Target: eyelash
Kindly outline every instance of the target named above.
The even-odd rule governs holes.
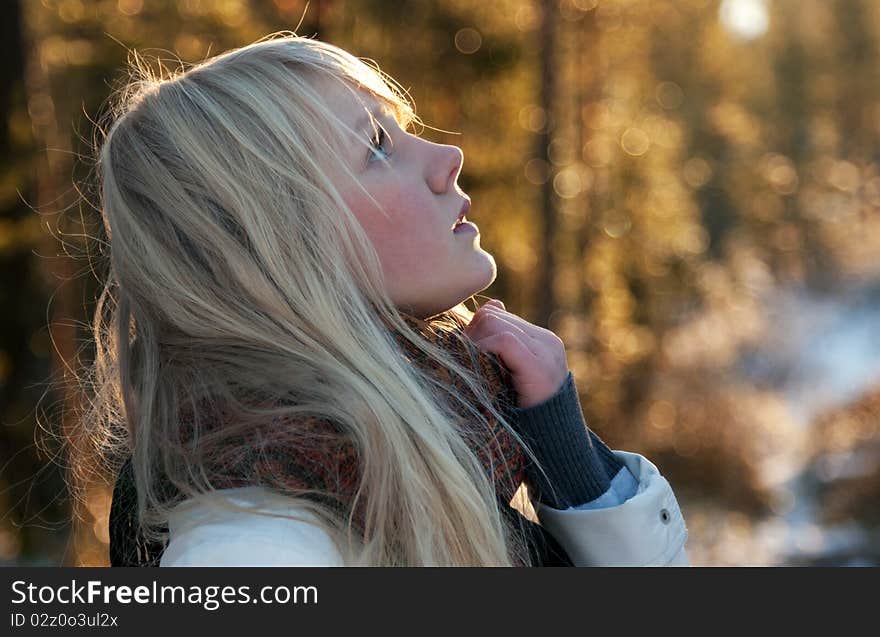
[[[385,150],[384,145],[388,139],[387,133],[382,126],[377,124],[378,129],[375,136],[370,139],[370,148],[368,161],[372,162],[374,158],[387,160],[387,158],[391,155]],[[382,156],[381,156],[377,153],[382,153]]]

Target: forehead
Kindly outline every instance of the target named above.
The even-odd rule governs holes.
[[[318,89],[322,94],[328,108],[342,129],[335,127],[333,145],[337,154],[337,159],[341,159],[349,168],[357,173],[363,169],[363,165],[366,161],[370,140],[375,134],[377,127],[374,118],[384,118],[397,121],[395,109],[383,99],[366,90],[340,80],[324,80]]]
[[[340,81],[324,82],[322,90],[330,107],[336,116],[340,118],[344,124],[356,131],[361,131],[370,127],[370,116],[379,117],[383,115],[394,116],[394,109],[383,100],[363,89],[359,89]]]

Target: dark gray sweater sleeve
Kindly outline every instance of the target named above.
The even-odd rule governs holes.
[[[557,393],[541,403],[524,409],[513,407],[514,422],[518,432],[534,452],[546,473],[546,478],[530,460],[526,468],[526,478],[537,491],[536,496],[539,501],[551,507],[562,510],[589,502],[599,497],[609,489],[611,481],[624,465],[602,441],[587,427],[581,408],[573,376],[570,371],[567,378]]]

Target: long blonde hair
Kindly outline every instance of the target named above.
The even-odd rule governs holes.
[[[361,494],[367,494],[365,534],[353,538],[350,522],[314,502],[300,499],[333,537],[348,563],[362,565],[509,565],[525,559],[525,533],[504,520],[492,482],[456,427],[452,405],[462,400],[417,367],[407,363],[388,326],[464,382],[505,429],[522,442],[492,402],[484,380],[410,327],[386,295],[378,254],[322,167],[345,164],[339,151],[346,128],[322,97],[317,83],[329,78],[352,90],[366,91],[391,107],[403,125],[419,123],[407,93],[377,68],[334,46],[284,31],[163,76],[134,54],[130,79],[115,96],[97,153],[101,213],[109,247],[109,269],[94,317],[95,360],[81,377],[91,397],[81,419],[83,437],[97,443],[104,458],[133,457],[140,523],[149,537],[160,538],[173,505],[155,489],[160,472],[187,498],[215,491],[206,469],[205,456],[249,427],[277,416],[319,415],[340,423],[356,444],[362,464]],[[178,420],[181,410],[207,401],[233,407],[240,419],[202,438],[197,418],[194,439],[181,443]],[[251,391],[287,399],[270,409],[246,402]],[[487,422],[475,404],[461,405],[479,426]],[[449,311],[467,322],[473,314],[462,303]]]

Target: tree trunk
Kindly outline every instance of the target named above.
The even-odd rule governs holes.
[[[554,244],[558,223],[558,202],[553,183],[553,171],[551,166],[546,182],[542,185],[538,235],[540,242],[536,286],[535,324],[549,328],[550,317],[557,304],[555,289],[556,259]],[[558,12],[555,0],[542,0],[542,21],[538,40],[541,44],[540,57],[540,75],[541,79],[540,102],[546,116],[546,124],[537,137],[537,157],[549,163],[549,148],[555,126],[555,118],[558,87],[555,68],[558,28]]]
[[[76,264],[69,254],[70,238],[83,230],[74,228],[66,214],[67,209],[75,209],[70,131],[58,122],[69,122],[68,114],[59,103],[58,96],[64,94],[64,88],[53,86],[53,75],[40,59],[39,53],[43,40],[51,35],[45,19],[39,19],[37,14],[43,10],[38,3],[32,3],[23,14],[22,27],[25,59],[26,96],[29,104],[40,104],[39,114],[31,120],[37,149],[47,149],[33,159],[36,206],[43,218],[45,234],[35,253],[41,256],[36,263],[41,268],[51,314],[49,328],[51,343],[50,381],[52,389],[57,389],[58,395],[52,397],[51,404],[60,406],[49,417],[59,416],[61,423],[51,422],[51,426],[75,449],[80,447],[81,429],[74,420],[79,410],[80,396],[75,382],[76,345],[78,338],[76,323],[82,320],[81,304],[77,304],[81,282],[76,279]],[[95,492],[95,501],[70,502],[72,516],[68,546],[63,557],[65,566],[99,566],[107,564],[107,546],[103,546],[96,535],[105,496],[97,483],[88,485],[90,493]],[[62,462],[68,467],[81,461],[91,462],[89,457],[80,458],[74,453],[48,462]]]

